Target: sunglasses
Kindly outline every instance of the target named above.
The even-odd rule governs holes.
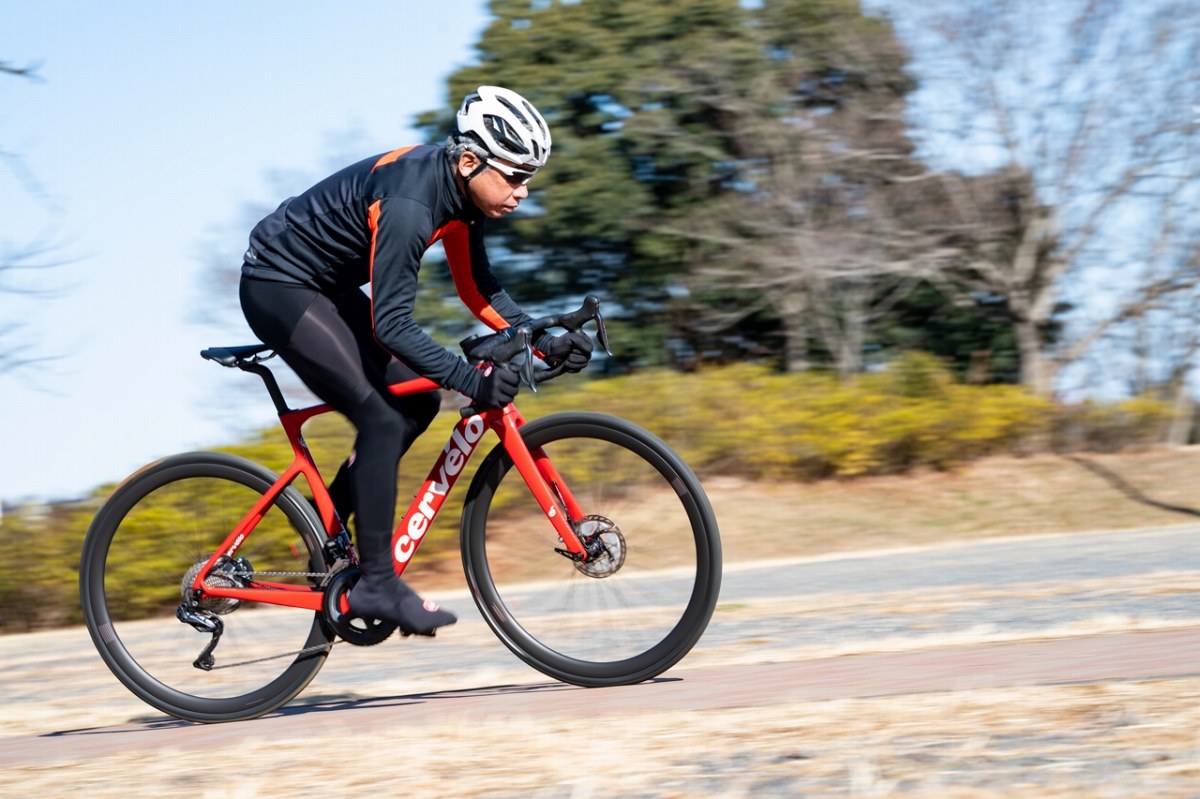
[[[511,185],[515,186],[526,185],[538,171],[537,169],[530,170],[518,169],[497,162],[490,159],[483,159],[486,164],[504,175],[507,182]]]

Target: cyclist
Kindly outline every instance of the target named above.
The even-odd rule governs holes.
[[[456,117],[456,130],[443,145],[407,146],[351,165],[283,203],[253,229],[242,269],[239,300],[251,329],[285,361],[317,396],[348,418],[358,432],[353,451],[330,487],[342,519],[354,512],[362,575],[347,597],[353,613],[394,623],[405,633],[428,635],[457,620],[455,615],[421,598],[395,574],[391,547],[399,460],[440,409],[437,391],[397,398],[386,385],[421,376],[468,396],[480,408],[504,407],[519,390],[518,375],[510,368],[477,369],[439,345],[418,327],[412,315],[422,254],[441,239],[457,293],[478,319],[497,330],[529,320],[492,275],[484,245],[485,220],[510,215],[528,195],[527,184],[548,158],[552,140],[543,116],[521,95],[501,87],[483,86],[465,98]],[[593,346],[585,334],[543,334],[534,345],[547,363],[576,373],[588,364]],[[369,283],[370,298],[360,289]]]

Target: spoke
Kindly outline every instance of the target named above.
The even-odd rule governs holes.
[[[579,563],[548,553],[563,546],[554,535],[548,542],[544,514],[529,500],[529,490],[516,472],[485,475],[489,485],[470,508],[466,566],[473,576],[480,576],[479,564],[487,563],[480,585],[480,608],[519,656],[551,676],[574,675],[584,685],[620,684],[621,679],[645,679],[645,675],[673,664],[703,630],[715,598],[715,578],[710,570],[698,581],[696,536],[712,534],[710,522],[695,522],[689,513],[704,496],[689,475],[684,478],[690,491],[681,494],[654,464],[663,463],[671,477],[688,475],[678,458],[659,442],[629,424],[591,414],[565,414],[552,420],[533,422],[525,435],[529,447],[542,447],[582,509],[583,518],[576,520],[576,530],[590,552],[601,542],[607,550]],[[507,612],[502,619],[488,609],[497,596],[505,599]],[[687,613],[695,601],[704,601],[702,616]],[[687,565],[686,574],[670,570]]]

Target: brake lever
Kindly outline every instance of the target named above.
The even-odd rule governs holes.
[[[525,339],[524,354],[524,360],[520,367],[520,377],[531,389],[536,394],[538,390],[534,377],[534,360],[532,343],[531,338],[527,336]]]
[[[567,329],[575,333],[584,333],[583,327],[587,322],[595,320],[597,326],[596,338],[609,356],[613,354],[609,346],[608,339],[603,317],[600,311],[600,299],[594,295],[587,295],[580,310],[585,316],[574,328],[568,324]]]
[[[597,307],[594,313],[593,317],[597,325],[597,339],[609,357],[614,356],[610,348],[604,322],[602,315]]]
[[[585,298],[583,303],[577,311],[546,317],[538,321],[543,323],[532,325],[538,331],[553,327],[561,327],[573,333],[587,335],[583,329],[586,324],[594,320],[597,325],[596,339],[604,349],[609,356],[613,355],[609,342],[603,316],[600,311],[600,301],[598,297],[589,294]]]

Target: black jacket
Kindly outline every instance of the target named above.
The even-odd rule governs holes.
[[[477,370],[442,347],[420,329],[412,317],[421,258],[428,247],[441,239],[459,297],[481,321],[498,330],[530,319],[509,297],[491,272],[483,242],[485,216],[459,193],[452,168],[441,146],[420,145],[365,159],[332,175],[296,197],[289,198],[252,230],[242,272],[252,278],[302,284],[334,298],[370,282],[374,335],[380,344],[418,373],[444,386],[467,394],[477,384]]]

